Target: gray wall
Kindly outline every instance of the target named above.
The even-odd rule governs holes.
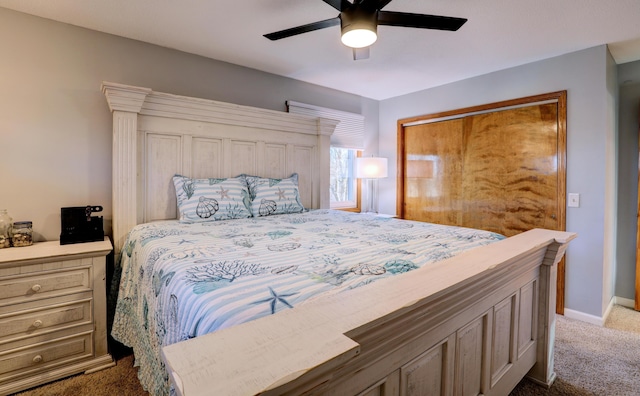
[[[0,8],[0,207],[8,209],[14,220],[32,220],[37,239],[58,240],[60,232],[60,208],[66,206],[103,205],[105,220],[111,222],[111,115],[100,87],[102,80],[146,87],[159,91],[284,111],[287,99],[364,114],[367,137],[366,149],[374,154],[377,149],[378,101],[177,51],[55,22]]]
[[[577,232],[579,236],[569,247],[567,254],[566,293],[566,308],[599,317],[603,315],[602,302],[606,294],[603,281],[614,266],[605,255],[605,251],[611,251],[611,238],[604,234],[605,226],[612,224],[611,214],[605,210],[605,189],[613,173],[606,166],[612,159],[607,157],[612,125],[608,115],[613,105],[608,94],[608,69],[609,55],[605,45],[469,79],[392,99],[385,100],[380,103],[380,154],[390,158],[390,175],[396,171],[397,119],[562,90],[568,90],[567,129],[567,192],[581,194],[580,208],[567,208],[567,230]],[[384,179],[380,184],[380,210],[384,213],[396,213],[396,188],[394,179]]]
[[[620,83],[619,96],[619,148],[618,165],[619,175],[617,208],[618,212],[617,237],[617,268],[615,280],[616,296],[633,300],[635,295],[635,280],[637,220],[638,190],[638,150],[639,144],[638,140],[640,112],[640,61],[623,64],[618,66],[618,79]]]

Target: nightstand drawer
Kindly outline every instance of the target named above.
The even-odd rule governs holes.
[[[61,245],[59,241],[37,242],[27,247],[0,249],[0,395],[11,394],[78,373],[103,369],[115,365],[108,351],[107,339],[106,274],[107,255],[113,247],[106,237],[103,241]]]
[[[91,290],[91,276],[89,267],[84,267],[71,270],[58,271],[54,271],[43,273],[32,274],[28,276],[18,276],[0,280],[0,305],[11,304],[33,300],[37,300],[55,296],[55,295],[66,294],[83,291]]]
[[[79,301],[31,310],[25,312],[8,315],[0,316],[0,344],[21,338],[57,330],[68,327],[92,322],[91,307],[91,299],[87,299],[83,301]]]
[[[83,358],[89,358],[93,356],[92,343],[92,332],[40,344],[10,353],[6,353],[0,354],[0,382],[8,377],[21,376],[34,371],[39,371],[52,368],[58,365]]]

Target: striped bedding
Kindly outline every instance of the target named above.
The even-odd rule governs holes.
[[[338,293],[451,257],[460,252],[502,239],[501,235],[484,231],[329,210],[313,210],[304,213],[189,224],[182,224],[177,221],[163,221],[139,225],[131,231],[125,244],[116,273],[120,280],[112,334],[115,339],[133,348],[142,385],[153,395],[169,394],[168,378],[160,357],[160,347],[303,305],[307,301],[329,293]]]

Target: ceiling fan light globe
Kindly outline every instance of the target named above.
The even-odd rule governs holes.
[[[371,45],[377,40],[377,36],[376,32],[366,29],[353,29],[343,33],[341,39],[342,43],[347,46],[353,48],[362,48],[367,47]]]

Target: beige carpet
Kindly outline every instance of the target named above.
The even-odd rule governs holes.
[[[621,306],[614,306],[605,326],[601,327],[574,320],[558,317],[556,331],[555,368],[558,378],[552,387],[548,390],[543,389],[524,379],[514,390],[510,396],[539,395],[591,395],[614,396],[640,396],[640,313]]]
[[[640,396],[640,313],[620,306],[615,306],[604,328],[559,316],[557,320],[556,336],[555,367],[558,378],[551,388],[547,390],[524,379],[509,396],[563,395],[572,396],[600,395],[605,396]],[[117,365],[112,368],[88,375],[78,375],[18,394],[22,396],[48,396],[53,395],[76,396],[80,395],[105,396],[120,395],[125,396],[148,395],[139,385],[131,354],[117,358]]]

